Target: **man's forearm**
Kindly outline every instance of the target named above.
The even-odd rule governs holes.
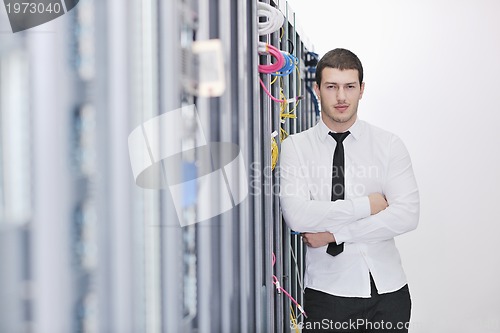
[[[334,233],[337,242],[374,242],[386,240],[410,231],[415,229],[418,225],[419,213],[419,208],[418,191],[415,190],[411,200],[401,203],[390,204],[388,208],[379,213],[353,222],[338,229]]]
[[[370,215],[370,202],[368,197],[363,197],[345,200],[338,200],[334,202],[328,201],[306,200],[295,197],[283,197],[281,199],[281,207],[286,222],[291,229],[300,232],[321,232],[333,230],[337,230],[342,226]]]

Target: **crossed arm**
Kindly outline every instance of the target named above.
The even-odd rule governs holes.
[[[300,158],[292,140],[287,138],[282,144],[280,168],[281,184],[280,202],[285,220],[292,229],[302,233],[305,243],[314,247],[323,246],[334,241],[338,243],[347,242],[376,242],[389,239],[401,234],[415,229],[418,223],[419,209],[419,195],[408,152],[399,138],[395,137],[391,143],[391,150],[386,179],[383,185],[383,193],[373,193],[366,196],[332,202],[315,200],[311,200],[308,185],[308,179],[300,172],[301,168]]]
[[[308,232],[302,233],[302,239],[306,245],[314,248],[319,247],[325,246],[332,242],[336,242],[334,234],[330,232],[327,231],[323,232],[318,232],[312,233]],[[383,195],[379,193],[373,193],[368,196],[370,204],[370,209],[371,215],[377,214],[388,207],[388,203]]]

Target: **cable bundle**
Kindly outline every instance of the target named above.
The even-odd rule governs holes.
[[[268,54],[275,58],[277,62],[266,65],[259,64],[258,68],[260,73],[270,74],[277,72],[281,70],[285,64],[285,58],[283,54],[280,50],[273,46],[269,44],[263,42],[259,42],[258,46],[258,50],[260,54]]]
[[[298,59],[294,56],[286,52],[283,52],[271,45],[263,42],[259,42],[258,47],[259,53],[264,54],[269,54],[276,59],[276,62],[266,65],[259,64],[258,68],[260,73],[281,76],[287,75],[291,74],[296,67],[298,63]],[[302,98],[302,96],[298,96],[294,98],[286,99],[279,99],[273,96],[266,87],[260,78],[260,83],[263,89],[270,98],[274,101],[280,103],[292,103],[297,101]]]
[[[275,131],[271,134],[271,166],[273,171],[275,167],[276,166],[279,155],[279,150],[278,145],[276,140],[276,136],[278,136],[278,133],[279,132]]]
[[[264,22],[258,22],[259,35],[265,35],[270,34],[280,29],[284,22],[284,15],[276,8],[270,5],[264,3],[258,2],[258,8],[257,13],[259,18],[261,17],[265,17],[268,19]]]
[[[290,75],[295,70],[295,66],[298,66],[299,61],[297,57],[287,52],[282,52],[285,62],[284,66],[278,71],[274,72],[276,73],[271,73],[272,75],[283,76]]]

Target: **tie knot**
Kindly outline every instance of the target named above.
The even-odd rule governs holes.
[[[349,131],[345,131],[347,132],[337,133],[329,132],[329,136],[330,135],[335,139],[337,143],[342,143],[344,140],[350,133]]]

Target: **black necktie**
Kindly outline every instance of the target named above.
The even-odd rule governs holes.
[[[331,200],[335,201],[339,199],[343,201],[345,194],[344,168],[345,166],[343,141],[350,133],[349,131],[341,133],[337,133],[329,132],[329,134],[336,140],[337,144],[335,149],[333,158],[332,175],[332,183]],[[344,249],[344,244],[338,244],[335,242],[328,244],[327,253],[333,256],[340,254]]]

